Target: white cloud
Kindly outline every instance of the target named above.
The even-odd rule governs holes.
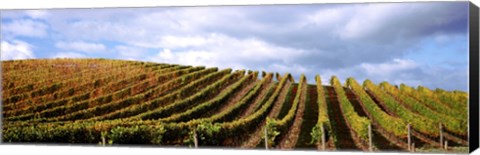
[[[413,60],[395,59],[391,62],[387,62],[378,64],[364,63],[363,62],[360,66],[365,70],[368,75],[375,76],[380,76],[387,77],[394,76],[394,74],[400,72],[398,71],[402,71],[416,68],[418,65]]]
[[[385,25],[387,20],[396,14],[392,14],[392,10],[397,10],[401,8],[401,5],[389,4],[371,4],[361,7],[356,7],[352,13],[355,15],[351,18],[350,18],[340,32],[340,36],[345,39],[354,39],[363,37],[371,34],[376,31],[381,30],[381,27]]]
[[[113,49],[114,52],[119,53],[118,58],[122,59],[133,60],[142,60],[149,56],[147,51],[146,50],[146,49],[140,47],[121,45],[117,46]]]
[[[419,83],[427,74],[424,73],[425,69],[420,66],[414,61],[406,59],[393,59],[393,60],[381,63],[363,63],[358,65],[346,67],[335,69],[326,69],[318,70],[322,78],[323,84],[329,84],[331,76],[336,76],[340,79],[343,84],[348,77],[353,77],[360,82],[369,79],[375,82],[387,81],[391,83],[396,84],[405,83],[411,85],[418,85]],[[427,76],[435,76],[433,73]]]
[[[198,34],[205,26],[214,25],[218,25],[218,23],[227,24],[223,21],[229,18],[224,18],[236,13],[230,9],[217,8],[213,9],[209,7],[189,7],[187,8],[157,8],[153,9],[147,8],[123,9],[109,9],[95,10],[91,12],[73,11],[64,12],[60,11],[55,12],[55,16],[51,15],[47,20],[56,31],[68,38],[75,38],[81,40],[109,40],[118,41],[127,44],[138,42],[151,42],[158,41],[158,38],[165,35],[192,34]],[[219,9],[223,11],[214,11]],[[200,14],[203,16],[198,16]]]
[[[1,59],[4,60],[9,60],[24,59],[28,59],[35,58],[35,57],[32,51],[32,46],[29,44],[25,42],[17,40],[14,40],[10,42],[6,41],[2,41],[1,44]]]
[[[319,73],[322,79],[322,83],[326,85],[330,85],[330,80],[332,76],[336,76],[343,84],[348,77],[353,77],[357,80],[363,81],[365,77],[365,75],[363,69],[359,66],[353,66],[351,67],[347,67],[336,69],[328,69],[320,70]]]
[[[11,25],[22,20],[26,23],[35,22],[39,31],[43,30],[41,24],[48,29],[50,39],[57,41],[78,41],[76,42],[57,42],[57,47],[67,53],[57,54],[66,57],[101,56],[134,60],[143,60],[192,65],[200,65],[272,71],[273,72],[290,72],[298,75],[306,71],[311,78],[313,74],[330,75],[336,75],[341,78],[350,76],[362,78],[371,78],[379,80],[404,81],[412,83],[418,80],[421,75],[414,74],[424,70],[424,64],[417,64],[406,59],[405,55],[414,49],[429,50],[424,48],[426,39],[434,39],[437,46],[457,40],[451,34],[465,35],[467,30],[462,23],[467,21],[466,3],[421,3],[371,3],[373,4],[292,5],[251,7],[239,6],[207,7],[172,7],[121,9],[22,11],[18,14],[13,11],[7,11],[2,18],[10,19],[2,25],[2,31],[7,24]],[[3,31],[9,40],[21,35],[44,36],[42,32],[33,32],[35,25],[27,28],[15,28],[20,30]],[[121,46],[106,49],[107,42],[117,43]],[[99,50],[106,52],[101,54],[88,53]],[[400,15],[391,10],[401,10]],[[454,80],[448,83],[458,83]],[[441,62],[446,58],[441,58]]]
[[[83,54],[79,53],[71,52],[59,52],[52,56],[54,58],[86,58],[87,56]]]
[[[329,85],[331,76],[335,75],[340,79],[343,85],[347,77],[354,77],[357,81],[362,82],[367,79],[371,80],[377,84],[381,82],[386,81],[394,85],[405,84],[416,87],[420,85],[429,87],[433,89],[438,88],[449,90],[467,90],[468,84],[466,80],[468,76],[466,68],[462,69],[456,68],[457,69],[452,69],[436,66],[421,66],[412,60],[404,59],[393,59],[393,60],[381,63],[372,63],[366,64],[366,63],[359,65],[337,69],[323,69],[315,70],[321,75],[323,84]]]
[[[277,64],[271,64],[264,70],[269,71],[274,71],[282,73],[288,73],[295,74],[295,76],[300,76],[300,74],[303,74],[308,73],[312,71],[313,70],[309,68],[298,64],[287,64],[281,63],[283,64],[279,64],[275,63]]]
[[[137,24],[146,25],[147,28],[156,28],[161,27],[170,30],[174,30],[180,32],[197,32],[203,28],[210,26],[218,26],[218,24],[227,25],[234,25],[239,23],[227,23],[224,21],[231,19],[240,19],[244,21],[247,20],[243,18],[245,14],[244,10],[239,9],[233,6],[228,7],[184,7],[169,9],[162,9],[162,11],[157,11],[146,13],[136,19],[134,19]]]
[[[446,46],[447,45],[453,41],[464,38],[468,38],[465,36],[453,35],[449,35],[438,33],[440,34],[436,34],[433,36],[433,40],[437,42],[439,44],[437,45],[442,45]]]
[[[184,37],[177,37],[169,36],[167,41],[163,40],[159,42],[159,46],[169,47],[161,51],[154,57],[149,59],[153,61],[184,64],[191,65],[201,65],[223,67],[229,67],[243,69],[257,68],[262,66],[266,68],[270,65],[268,62],[274,62],[282,64],[290,64],[297,58],[305,54],[307,52],[301,50],[276,46],[254,38],[238,39],[219,34],[213,34],[206,36]],[[274,66],[272,71],[279,70],[287,70],[288,68],[278,66]],[[182,49],[189,46],[191,48]]]
[[[328,31],[328,34],[332,34],[333,36],[337,36],[345,40],[362,38],[382,29],[388,21],[393,16],[401,16],[404,14],[392,14],[391,12],[392,8],[394,10],[403,7],[402,5],[394,4],[387,4],[376,3],[372,4],[361,4],[345,5],[340,7],[336,7],[321,9],[310,14],[307,14],[305,20],[305,24],[315,24],[315,27],[319,29],[324,29]]]
[[[159,45],[160,46],[168,48],[179,48],[192,47],[205,45],[208,41],[212,42],[210,41],[212,40],[206,40],[209,38],[199,37],[201,36],[187,37],[181,37],[171,36],[167,35],[162,37],[160,42]]]
[[[312,14],[308,15],[306,15],[306,19],[307,23],[313,23],[323,28],[324,27],[333,27],[340,24],[341,23],[343,23],[343,21],[349,14],[344,10],[337,8],[332,8],[330,9],[324,9],[317,11]]]
[[[213,52],[203,51],[191,51],[173,52],[172,53],[170,49],[164,49],[163,51],[159,52],[157,56],[153,58],[152,59],[152,60],[162,62],[179,64],[192,65],[198,66],[203,65],[201,66],[216,67],[227,67],[218,63],[220,57]]]
[[[69,50],[85,52],[98,52],[105,51],[106,49],[106,48],[103,44],[97,43],[90,43],[81,41],[78,41],[74,42],[57,42],[55,45],[55,47],[60,48],[58,49]]]
[[[23,18],[40,19],[45,19],[49,17],[50,17],[50,15],[49,10],[2,10],[2,18],[5,19],[16,19]]]
[[[47,35],[47,30],[48,26],[45,24],[41,22],[36,21],[27,19],[17,19],[19,20],[14,20],[10,22],[6,23],[2,23],[1,27],[2,31],[6,33],[8,35],[18,36],[37,37],[43,37]]]
[[[42,19],[48,16],[50,14],[45,10],[28,10],[24,12],[31,18],[36,19]]]

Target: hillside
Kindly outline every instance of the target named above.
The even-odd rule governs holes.
[[[419,151],[432,151],[443,147],[448,140],[448,149],[443,151],[455,152],[468,150],[468,120],[467,93],[458,91],[432,90],[425,87],[398,86],[384,82],[376,84],[369,80],[362,82],[350,78],[343,82],[334,77],[326,79],[317,75],[315,79],[307,79],[302,75],[299,81],[295,81],[292,75],[266,72],[211,68],[147,62],[100,59],[40,59],[36,60],[2,61],[2,90],[3,142],[75,143],[101,145],[133,144],[190,146],[215,146],[245,148],[265,148],[264,136],[267,131],[269,148],[286,149],[350,150],[377,151],[408,151],[412,145]],[[322,80],[330,80],[330,85],[322,85]],[[308,84],[307,80],[315,81],[315,85]]]

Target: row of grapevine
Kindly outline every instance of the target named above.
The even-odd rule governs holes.
[[[380,127],[384,129],[388,132],[398,137],[405,138],[406,138],[408,133],[406,129],[407,123],[401,119],[390,115],[383,111],[370,97],[365,91],[361,85],[353,78],[348,78],[347,80],[347,84],[353,91],[356,96],[358,96],[360,100],[359,100],[363,107],[365,107],[367,113],[371,115],[370,119],[374,122],[377,122]]]
[[[13,109],[18,109],[28,105],[56,100],[58,99],[65,98],[84,93],[93,89],[97,87],[100,87],[117,79],[122,77],[129,76],[128,73],[139,74],[143,72],[143,69],[135,69],[124,68],[130,71],[125,73],[125,70],[112,70],[114,71],[96,73],[94,78],[86,78],[91,80],[81,80],[87,77],[80,76],[75,78],[79,80],[85,82],[72,83],[71,86],[65,86],[61,88],[55,92],[49,93],[45,95],[39,96],[32,98],[28,97],[27,99],[22,101],[18,101],[14,104],[6,105],[4,107],[6,111]]]
[[[49,85],[74,78],[75,77],[81,76],[85,74],[90,75],[99,71],[101,72],[106,70],[117,69],[121,69],[127,66],[126,64],[112,67],[98,68],[91,68],[83,70],[71,71],[72,73],[55,72],[55,69],[52,69],[52,71],[37,75],[38,74],[27,73],[23,72],[19,72],[20,76],[21,75],[25,77],[31,77],[27,79],[15,79],[8,82],[17,84],[14,88],[5,90],[5,95],[10,96],[14,94],[20,94],[34,91],[36,89],[40,89]],[[32,76],[27,76],[26,74],[30,75]],[[9,85],[9,83],[5,84]]]
[[[53,117],[55,116],[62,115],[76,111],[86,108],[90,105],[97,105],[105,103],[112,101],[112,95],[106,95],[93,98],[90,95],[90,93],[87,93],[80,96],[76,96],[59,101],[46,103],[47,106],[51,106],[53,107],[46,109],[39,108],[40,111],[34,113],[31,111],[21,115],[11,116],[13,117],[5,118],[9,121],[21,121],[37,118]],[[137,81],[146,79],[146,74],[141,74],[136,76],[131,80]],[[116,88],[121,89],[121,86]],[[111,87],[107,88],[111,90]],[[59,105],[57,106],[53,106],[51,105]],[[129,83],[132,84],[134,83]],[[38,107],[40,106],[35,106]]]
[[[457,94],[460,94],[458,93],[451,93],[444,91],[440,89],[437,89],[434,91],[422,86],[420,86],[416,89],[420,92],[429,96],[430,97],[439,101],[443,104],[454,110],[461,111],[459,112],[465,113],[466,110],[467,112],[468,107],[466,103],[467,103],[467,100],[463,101],[462,101],[458,99],[462,97],[457,97],[456,99],[455,94],[459,95],[457,96],[462,96]]]
[[[191,72],[195,73],[196,70],[187,70],[183,73],[181,69],[173,72],[161,75],[157,77],[152,77],[153,82],[151,81],[145,81],[123,89],[124,90],[113,94],[113,100],[108,103],[105,103],[101,105],[91,107],[81,110],[64,115],[59,116],[47,119],[47,121],[60,121],[77,120],[81,120],[91,118],[97,116],[101,116],[107,113],[130,106],[138,103],[145,102],[158,96],[155,95],[162,95],[165,91],[171,90],[169,85],[165,85],[179,77],[183,75]],[[142,86],[142,88],[135,88],[139,86]],[[160,84],[164,82],[164,84]]]
[[[271,81],[273,82],[270,82],[266,85],[262,89],[260,92],[255,98],[252,104],[249,105],[241,114],[238,118],[242,118],[246,117],[250,115],[259,109],[268,99],[274,91],[278,84],[278,83]],[[268,76],[268,74],[264,77],[264,78]]]
[[[165,140],[163,143],[168,143],[169,136],[177,138],[187,134],[190,130],[190,127],[184,123],[160,123],[156,121],[128,121],[121,119],[116,120],[95,122],[79,122],[50,124],[40,124],[35,126],[35,130],[31,130],[31,126],[10,126],[5,130],[5,141],[57,141],[62,142],[66,141],[71,142],[91,142],[95,143],[100,141],[102,133],[106,133],[105,137],[111,137],[115,128],[120,128],[117,130],[122,130],[122,128],[131,129],[140,126],[148,125],[149,128],[163,128],[162,135]],[[255,124],[255,120],[262,118],[262,113],[265,113],[272,104],[281,87],[277,87],[276,92],[261,109],[254,114],[245,119],[222,123],[221,127],[223,131],[229,131],[230,135],[236,135],[235,132],[243,129],[247,126],[251,126]],[[48,131],[48,136],[41,136],[37,133],[41,133],[44,131]],[[77,138],[83,136],[90,137],[92,138],[88,140]],[[288,77],[281,80],[281,85],[283,85]],[[197,126],[205,123],[196,123]],[[144,134],[148,135],[146,132],[141,132]],[[227,137],[229,136],[225,135],[223,138]],[[132,136],[137,135],[132,133]]]
[[[259,94],[257,93],[263,89],[267,89],[266,85],[272,81],[272,74],[267,74],[261,81],[257,83],[253,89],[244,97],[238,102],[234,105],[223,111],[219,113],[207,118],[202,118],[195,121],[202,122],[226,122],[234,120],[240,113],[242,109],[247,108],[245,107],[249,105],[249,103],[252,103],[255,96]]]
[[[132,79],[128,79],[128,81],[124,81],[120,84],[114,86],[110,86],[106,88],[105,92],[113,92],[111,93],[102,95],[97,97],[88,95],[88,100],[84,101],[74,101],[75,97],[69,102],[72,104],[65,104],[47,109],[37,113],[33,113],[17,116],[10,119],[11,120],[23,120],[30,119],[33,117],[42,117],[40,118],[60,116],[87,108],[106,103],[113,101],[117,97],[123,97],[119,94],[123,94],[128,91],[135,85],[135,82],[140,81],[146,80],[147,76],[144,72],[143,74],[137,75]],[[179,71],[189,72],[203,69],[205,67],[195,67],[189,68]],[[165,73],[168,74],[170,73]]]
[[[246,76],[245,76],[231,86],[227,87],[226,89],[221,91],[219,95],[212,99],[206,102],[200,104],[183,112],[171,115],[168,117],[162,118],[157,121],[170,122],[187,121],[196,118],[201,114],[206,113],[212,109],[212,108],[220,106],[220,104],[227,102],[228,98],[230,97],[237,91],[243,87],[249,84],[252,80],[258,78],[253,73]]]
[[[229,138],[238,137],[238,135],[243,135],[254,129],[255,127],[263,121],[268,114],[268,113],[273,107],[274,102],[276,101],[280,93],[280,92],[289,79],[288,75],[282,78],[272,95],[268,97],[268,99],[265,103],[261,105],[260,109],[259,109],[252,114],[245,117],[228,122],[224,122],[220,124],[220,130],[222,134],[218,135],[222,139]],[[268,74],[265,75],[268,76]]]
[[[325,93],[322,85],[322,81],[320,75],[315,76],[317,96],[318,112],[318,117],[316,125],[315,125],[310,134],[312,137],[312,141],[316,143],[318,146],[322,141],[322,135],[332,135],[332,138],[335,138],[333,134],[332,129],[328,115],[326,99],[325,98]],[[328,137],[324,137],[325,139]]]
[[[394,116],[390,115],[384,111],[380,107],[381,103],[376,104],[374,100],[370,97],[364,89],[354,78],[351,77],[347,79],[347,85],[351,90],[362,109],[371,121],[373,126],[375,126],[375,131],[371,131],[374,133],[371,138],[376,141],[381,141],[374,144],[376,148],[381,149],[379,150],[386,149],[410,150],[411,146],[410,142],[409,128],[404,120]],[[387,142],[383,142],[383,137]],[[408,142],[405,142],[405,137]],[[375,136],[375,134],[381,136]]]
[[[435,90],[435,94],[441,98],[445,98],[446,101],[452,101],[458,105],[458,107],[466,106],[468,103],[468,94],[464,92],[453,90],[455,91],[449,91],[451,92],[438,88],[436,89]]]
[[[453,108],[449,108],[449,106],[444,104],[430,96],[404,84],[400,84],[400,91],[401,91],[409,95],[414,98],[421,103],[425,105],[438,112],[440,112],[456,118],[459,119],[465,119],[465,121],[468,117],[467,113],[463,112],[460,111],[462,110],[457,110]]]
[[[26,109],[22,109],[23,112],[26,112],[19,115],[14,116],[18,118],[24,117],[28,117],[26,116],[21,116],[24,115],[32,115],[32,113],[40,113],[48,111],[55,108],[61,107],[72,106],[72,104],[86,100],[92,99],[94,94],[101,90],[95,90],[94,92],[90,92],[73,96],[71,97],[66,98],[52,101],[45,103],[40,103],[26,108],[31,109],[35,109],[35,111],[27,111]],[[128,84],[128,82],[138,80],[142,80],[146,78],[146,74],[142,73],[141,74],[129,77],[126,78],[120,81],[104,86],[98,89],[105,89],[102,91],[116,89],[120,89],[126,84]],[[104,98],[100,98],[101,100],[96,100],[96,102],[101,102]]]
[[[241,108],[247,106],[249,102],[251,102],[255,95],[258,95],[258,92],[262,89],[272,88],[268,86],[272,79],[272,74],[268,72],[264,77],[250,92],[237,103],[228,109],[207,118],[194,119],[187,122],[169,123],[165,125],[167,130],[166,135],[177,134],[174,136],[169,136],[169,139],[172,140],[185,138],[185,134],[189,134],[191,136],[187,136],[187,141],[191,143],[192,141],[192,131],[196,131],[201,139],[208,137],[213,140],[209,142],[200,142],[203,144],[207,143],[219,145],[223,140],[221,139],[228,139],[228,137],[223,136],[217,137],[212,136],[219,133],[222,124],[234,121],[235,117],[240,113]],[[159,122],[157,121],[144,121],[144,123],[149,124],[153,122]],[[238,133],[237,136],[242,134]],[[165,141],[169,141],[166,138]]]
[[[35,72],[56,82],[44,81],[40,84],[35,82],[16,83],[9,86],[10,92],[31,84],[32,88],[23,89],[23,94],[30,94],[28,98],[8,103],[5,107],[2,133],[4,142],[31,142],[135,144],[171,145],[230,146],[251,148],[260,146],[265,128],[267,132],[269,148],[275,146],[282,149],[296,147],[313,147],[308,142],[295,140],[307,138],[318,146],[328,138],[327,147],[346,148],[366,150],[367,142],[372,140],[372,135],[369,135],[369,126],[373,126],[373,147],[386,148],[405,149],[405,139],[408,134],[406,125],[411,123],[413,140],[423,149],[430,147],[427,143],[436,145],[437,141],[432,138],[446,139],[452,145],[469,145],[464,136],[466,129],[464,106],[468,94],[459,91],[449,92],[440,89],[432,90],[422,87],[415,89],[404,86],[396,87],[385,82],[377,85],[367,79],[362,85],[352,78],[347,79],[345,86],[335,77],[330,80],[331,86],[322,86],[322,81],[319,75],[315,76],[316,90],[307,84],[303,73],[297,85],[290,74],[284,75],[262,72],[262,80],[257,80],[258,72],[241,70],[233,72],[229,69],[219,71],[215,68],[195,67],[165,64],[99,61],[91,64],[80,60],[72,64],[64,61],[57,65],[46,61],[37,63],[51,69]],[[8,76],[19,76],[31,65],[13,61]],[[47,83],[47,87],[59,83],[64,84],[56,90],[31,94]],[[315,102],[308,102],[311,96],[316,94]],[[445,125],[443,131],[438,128],[439,122]],[[301,119],[314,118],[312,123]],[[22,68],[16,72],[11,69],[18,67]],[[305,118],[303,114],[305,108],[316,108],[305,111]],[[58,80],[70,76],[71,80]],[[274,74],[278,80],[273,82]],[[56,68],[62,68],[50,74]],[[61,71],[69,75],[62,76]],[[73,74],[79,71],[83,74]],[[97,76],[91,76],[97,72]]]
[[[148,96],[161,95],[165,95],[166,92],[183,85],[189,83],[188,85],[183,87],[175,92],[190,90],[188,89],[199,85],[196,83],[201,83],[207,80],[207,79],[211,79],[215,77],[222,77],[232,71],[228,69],[219,72],[215,72],[219,69],[215,68],[207,68],[209,69],[194,70],[190,73],[174,79],[162,85],[157,88],[151,89],[143,94],[142,95]],[[115,111],[111,106],[115,106],[115,104],[109,103],[104,104],[100,107],[106,107],[110,111],[114,111],[106,114],[91,118],[85,121],[112,119],[112,117],[119,118],[122,117],[116,117],[120,114],[124,115],[131,114],[133,110],[138,110],[136,107],[143,105],[143,104],[153,102],[151,101],[138,104],[133,104],[128,107]],[[139,95],[131,97],[124,100],[125,102],[139,99]],[[28,122],[15,122],[14,124],[17,126],[22,125],[27,125],[32,123]],[[177,97],[177,93],[173,93],[168,95],[169,96]],[[62,120],[66,119],[63,117],[57,117],[56,119]],[[123,112],[129,110],[129,113],[125,113]],[[67,116],[73,116],[71,115],[64,115]],[[53,123],[59,123],[57,122],[50,122]],[[10,123],[6,125],[13,124],[13,123]],[[198,67],[199,69],[204,67]],[[173,98],[174,101],[177,98]],[[193,79],[198,79],[194,81]]]
[[[2,102],[6,105],[19,102],[30,98],[30,99],[35,97],[53,93],[58,90],[62,87],[67,87],[67,84],[76,83],[83,80],[77,77],[84,77],[88,75],[94,75],[94,72],[88,71],[84,71],[78,75],[72,76],[77,78],[71,78],[65,81],[64,80],[60,81],[54,81],[55,77],[49,78],[48,77],[48,81],[56,82],[50,85],[46,85],[36,86],[32,84],[31,87],[20,87],[20,89],[16,89],[11,91],[4,91],[4,95],[9,96],[10,97],[4,98],[3,97]],[[22,88],[27,88],[30,90],[24,89]],[[108,71],[110,70],[105,70]],[[82,73],[85,72],[87,73]],[[98,72],[101,73],[103,72]],[[102,76],[104,75],[99,75]]]
[[[371,91],[374,96],[381,102],[385,104],[386,108],[393,114],[397,115],[400,118],[413,125],[412,127],[417,130],[423,133],[428,135],[437,137],[439,134],[438,125],[430,119],[427,118],[421,115],[414,113],[403,106],[399,103],[391,96],[382,90],[377,86],[373,84],[374,83],[369,80],[365,80],[364,83],[364,87],[370,91]]]
[[[117,123],[108,123],[108,124],[118,124],[118,121],[112,121],[112,122],[117,122]],[[238,75],[243,75],[243,72],[236,72],[239,73]],[[67,123],[67,126],[72,125],[73,124]],[[88,122],[86,122],[84,124],[88,124]],[[98,125],[97,126],[96,128],[99,128]],[[40,124],[39,126],[41,126]],[[75,125],[73,125],[74,127]],[[62,128],[61,126],[60,128]],[[123,121],[120,121],[123,122]],[[99,132],[101,132],[99,131]],[[101,127],[100,127],[101,128]]]
[[[207,118],[194,119],[187,122],[182,122],[174,123],[180,126],[194,126],[204,123],[202,122],[206,122],[219,123],[228,122],[234,118],[237,113],[241,110],[241,108],[247,105],[248,105],[249,100],[250,102],[256,93],[257,94],[260,89],[266,87],[261,87],[267,85],[272,79],[272,74],[267,74],[261,81],[257,83],[253,89],[240,101],[233,106],[226,110],[214,115]],[[253,74],[258,74],[258,72],[257,72]],[[149,121],[144,121],[147,122]],[[154,121],[157,122],[159,121]]]
[[[59,75],[64,76],[71,76],[78,72],[82,69],[89,70],[94,68],[77,67],[71,68],[73,67],[63,68],[53,68],[52,65],[57,65],[58,61],[32,61],[28,62],[22,62],[17,65],[7,63],[8,62],[1,62],[4,64],[2,77],[2,83],[5,85],[2,85],[3,90],[7,90],[9,91],[15,87],[19,87],[28,83],[32,84],[32,85],[39,81],[50,77]],[[7,70],[12,65],[14,66],[15,70],[11,71]],[[53,63],[55,64],[48,65],[40,64],[43,63]],[[32,64],[37,66],[29,66]],[[38,67],[42,67],[42,69],[38,69]],[[77,64],[79,63],[74,63]]]
[[[4,117],[8,117],[12,115],[18,115],[27,108],[37,105],[58,100],[85,93],[88,91],[90,91],[96,87],[100,87],[108,84],[113,82],[119,78],[124,78],[127,76],[131,76],[123,72],[119,72],[110,76],[108,76],[101,78],[95,79],[95,82],[91,81],[86,82],[77,87],[66,90],[52,94],[50,94],[37,98],[33,99],[29,99],[13,104],[8,105],[4,105],[3,109]]]
[[[268,112],[267,119],[263,119],[262,122],[257,125],[257,128],[253,131],[247,136],[245,136],[246,140],[241,143],[239,143],[240,147],[245,148],[253,148],[259,144],[263,138],[264,134],[264,129],[268,118],[277,118],[280,112],[280,111],[285,104],[288,104],[285,99],[290,87],[292,84],[292,82],[288,80],[287,81],[280,92],[270,111]],[[283,78],[277,72],[276,75],[277,79],[281,80]],[[264,97],[267,98],[271,94],[267,93],[267,96]],[[287,76],[291,76],[288,74],[284,75]]]
[[[24,76],[20,76],[21,73],[34,72],[44,72],[45,69],[56,68],[56,69],[61,68],[59,69],[68,68],[66,69],[75,68],[92,68],[111,67],[121,65],[131,65],[146,64],[150,62],[127,61],[94,59],[64,59],[66,60],[58,59],[36,59],[34,60],[24,60],[2,61],[2,72],[5,72],[6,77],[14,77],[17,75],[20,75],[18,77],[25,78]],[[41,66],[41,70],[37,69]],[[158,64],[156,63],[149,63],[152,64]]]
[[[340,108],[344,117],[347,122],[347,126],[352,130],[354,134],[352,138],[355,140],[359,137],[360,142],[355,142],[355,144],[361,148],[360,146],[364,143],[368,142],[369,137],[368,136],[368,127],[371,123],[370,120],[364,117],[359,116],[355,110],[353,106],[348,99],[346,95],[343,87],[340,82],[336,76],[332,76],[331,80],[330,82],[334,89],[337,94],[338,101],[340,102]]]
[[[175,144],[181,144],[184,142],[177,142],[178,138],[187,135],[191,128],[185,125],[169,123],[169,124],[162,123],[151,121],[127,121],[118,119],[120,120],[109,121],[89,122],[50,123],[47,123],[35,125],[21,126],[11,126],[3,128],[3,142],[46,142],[69,143],[92,143],[94,144],[101,143],[103,138],[110,143],[117,144],[123,143],[128,144],[168,144],[172,138]]]
[[[236,73],[230,74],[226,76],[214,83],[204,88],[200,91],[188,97],[167,105],[165,106],[155,108],[145,112],[131,118],[147,120],[148,119],[156,119],[165,117],[169,116],[174,113],[179,111],[190,107],[194,104],[211,97],[211,96],[216,95],[220,92],[220,89],[225,87],[238,80],[242,76],[244,75],[244,71],[237,71]]]
[[[153,95],[153,93],[158,93],[156,98],[152,100],[145,102],[141,102],[137,104],[133,104],[124,108],[116,110],[112,110],[107,114],[91,118],[90,121],[97,120],[106,120],[129,117],[137,115],[160,106],[164,106],[175,101],[176,100],[180,99],[178,94],[183,91],[187,91],[196,86],[201,86],[200,84],[205,83],[209,83],[209,81],[214,81],[211,79],[217,79],[223,77],[232,71],[228,69],[217,72],[218,68],[208,68],[203,71],[187,74],[179,78],[173,80],[167,83],[158,90],[162,89],[166,91],[159,92],[155,90],[144,95]],[[176,90],[167,94],[165,93],[174,90],[175,88]],[[197,88],[203,88],[199,87]]]
[[[249,71],[248,74],[248,75],[253,74],[254,77],[251,78],[255,78],[250,80],[243,86],[237,91],[233,92],[233,93],[224,103],[217,107],[215,107],[208,111],[200,115],[199,118],[207,118],[220,113],[230,108],[239,102],[244,98],[246,97],[248,93],[252,91],[252,90],[257,84],[260,80],[258,78],[258,72]]]
[[[398,90],[398,89],[386,82],[381,82],[380,86],[393,97],[403,104],[408,106],[411,110],[436,122],[436,124],[440,123],[444,125],[446,129],[453,132],[461,135],[465,135],[469,133],[467,131],[468,125],[468,124],[467,120],[462,121],[445,115],[432,110],[422,104],[419,103],[415,100],[409,96]]]
[[[122,78],[120,77],[114,77],[119,79],[115,82],[107,84],[86,92],[65,98],[59,98],[59,99],[42,103],[38,103],[34,105],[21,109],[16,109],[12,111],[9,111],[5,114],[13,116],[17,116],[29,114],[38,112],[53,108],[59,106],[68,105],[72,104],[76,102],[80,102],[91,98],[95,98],[103,92],[113,92],[119,89],[128,84],[144,78],[143,72],[140,70],[131,70],[133,71],[126,72],[128,76]]]
[[[289,140],[293,139],[290,137],[286,137],[290,135],[289,133],[287,136],[287,132],[292,131],[292,127],[297,127],[297,130],[299,130],[300,125],[297,124],[299,123],[296,118],[301,113],[303,113],[302,105],[300,104],[305,104],[305,100],[307,93],[307,84],[305,75],[302,74],[300,78],[297,94],[296,94],[294,99],[293,104],[286,115],[280,119],[275,119],[275,117],[267,118],[267,129],[269,134],[268,136],[269,144],[276,145],[276,140],[275,139],[277,135],[281,135],[281,139],[285,139],[284,141],[280,142],[279,147],[291,147],[292,143],[294,146],[296,143],[294,139],[289,146],[285,145],[285,140]],[[297,122],[296,126],[292,125]],[[296,137],[298,138],[298,134]]]

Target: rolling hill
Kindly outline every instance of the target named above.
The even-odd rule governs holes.
[[[3,142],[22,143],[69,143],[113,145],[121,144],[175,146],[213,146],[241,148],[300,149],[337,150],[390,151],[410,151],[413,146],[418,151],[425,151],[429,152],[437,150],[454,152],[467,151],[468,143],[468,94],[460,91],[433,90],[420,86],[394,85],[387,82],[376,84],[369,80],[361,82],[349,77],[343,84],[336,76],[324,79],[318,75],[313,79],[307,79],[303,74],[297,82],[291,74],[225,69],[147,62],[103,59],[37,59],[30,60],[2,61],[2,138]],[[322,85],[322,79],[330,81],[330,85]],[[308,84],[307,80],[313,80],[317,84]],[[449,147],[443,150],[445,144]]]

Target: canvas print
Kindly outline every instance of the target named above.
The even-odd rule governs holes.
[[[2,139],[3,143],[62,145],[158,147],[240,149],[391,152],[460,153],[467,153],[469,145],[468,136],[468,2],[417,2],[413,3],[371,3],[272,5],[170,7],[70,9],[1,10],[1,38]]]

